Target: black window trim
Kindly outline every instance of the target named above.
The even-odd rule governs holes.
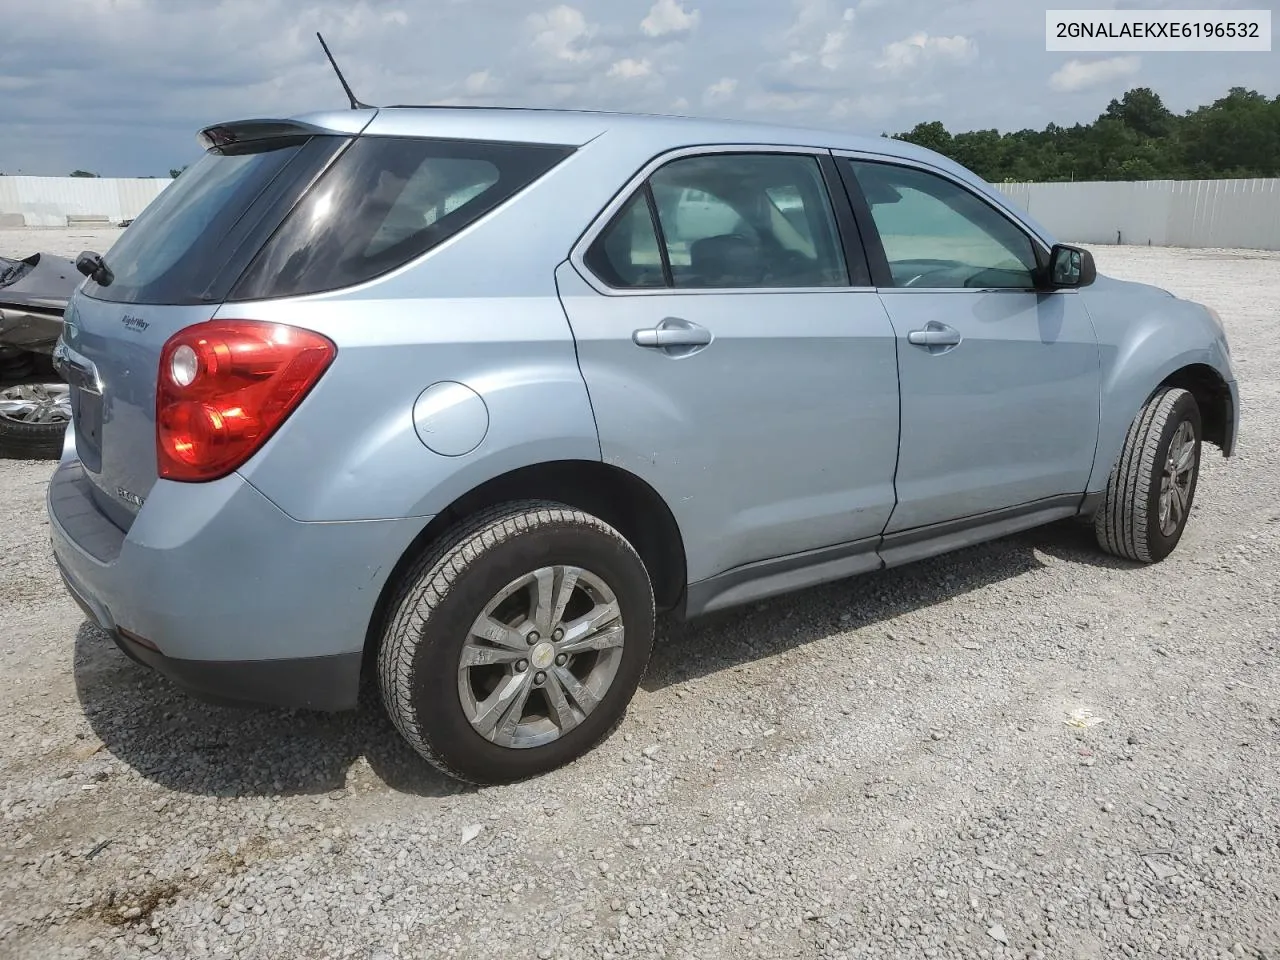
[[[830,148],[784,144],[736,143],[717,143],[688,146],[666,150],[652,157],[630,178],[591,222],[570,250],[568,260],[583,279],[599,293],[608,296],[701,295],[734,295],[800,293],[828,293],[875,290],[869,271],[865,269],[856,273],[853,268],[858,262],[858,252],[862,251],[864,265],[866,255],[847,206],[848,196],[832,189],[831,172],[823,162],[834,164]],[[585,256],[595,241],[612,223],[615,217],[641,188],[651,194],[648,184],[653,174],[670,162],[692,156],[708,156],[717,154],[793,154],[811,157],[818,162],[837,228],[837,242],[843,247],[850,283],[843,285],[803,287],[693,287],[679,288],[669,285],[658,287],[612,287],[586,265]],[[670,268],[661,227],[657,220],[655,207],[651,206],[650,211],[664,264],[664,279]],[[853,284],[854,277],[868,280],[863,284]]]
[[[646,178],[642,188],[660,261],[665,289],[674,289],[674,273],[671,268],[669,252],[662,227],[658,209],[651,182],[651,178]],[[622,209],[626,208],[625,203]]]
[[[839,166],[830,151],[825,151],[818,159],[837,223],[837,230],[845,261],[850,288],[859,289],[873,286],[869,250],[855,216],[853,206],[839,171]]]
[[[895,294],[917,292],[944,293],[1045,293],[1043,289],[1034,285],[1026,287],[921,287],[905,288],[894,285],[880,235],[864,193],[853,172],[850,161],[864,162],[915,170],[938,177],[968,193],[1004,219],[1030,241],[1037,263],[1037,271],[1046,270],[1051,246],[1036,232],[1001,206],[966,183],[938,167],[908,158],[837,150],[833,154],[867,252],[873,282],[878,292]],[[1078,292],[1073,289],[1056,292]]]

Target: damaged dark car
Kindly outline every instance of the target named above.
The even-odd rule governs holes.
[[[53,368],[51,356],[62,328],[64,309],[81,279],[73,261],[41,252],[22,259],[0,258],[0,458],[33,459],[58,458],[71,414],[69,387]]]

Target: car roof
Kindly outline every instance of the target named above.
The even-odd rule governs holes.
[[[335,111],[297,116],[293,120],[342,132],[355,132],[356,125],[369,135],[438,136],[581,146],[609,133],[626,133],[629,139],[648,140],[655,151],[709,143],[757,144],[850,150],[915,160],[954,170],[962,169],[937,153],[901,140],[849,132],[749,121],[637,113],[515,107],[422,106],[400,105],[357,111]]]

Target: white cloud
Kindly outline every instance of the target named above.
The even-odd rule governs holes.
[[[1092,61],[1070,60],[1054,73],[1049,80],[1049,86],[1055,91],[1068,93],[1083,90],[1136,74],[1140,67],[1140,58],[1136,56],[1120,56],[1101,60]]]
[[[577,62],[587,59],[591,53],[584,48],[584,42],[590,38],[594,32],[581,11],[568,5],[560,5],[548,11],[529,15],[527,21],[534,34],[531,44],[533,48],[554,60]]]
[[[670,109],[674,112],[679,113],[687,110],[690,105],[688,99],[684,97],[680,97],[672,102]]]
[[[839,91],[847,83],[840,69],[851,62],[848,48],[855,17],[855,10],[835,0],[792,0],[793,17],[786,29],[772,39],[766,39],[765,45],[773,54],[773,59],[765,63],[759,71],[760,90],[747,98],[747,107],[754,110],[790,112],[806,109],[813,99],[808,95],[817,90]]]
[[[644,78],[652,74],[652,62],[648,59],[624,58],[612,64],[607,72],[608,77],[627,80]]]
[[[470,96],[480,96],[496,92],[499,86],[496,78],[487,69],[469,74],[463,82],[463,91]]]
[[[818,53],[818,62],[824,69],[833,70],[838,68],[841,63],[840,52],[844,46],[849,34],[849,29],[846,25],[836,29],[828,31],[824,36],[823,41]],[[851,18],[847,17],[843,23],[847,24],[852,22]],[[846,10],[846,15],[853,12]]]
[[[703,101],[708,104],[715,104],[722,103],[732,97],[736,90],[738,85],[737,79],[732,77],[724,77],[705,88],[703,96]]]
[[[788,40],[812,35],[815,30],[820,32],[829,24],[836,20],[853,19],[853,8],[842,9],[832,0],[793,0],[793,6],[796,11],[795,18],[785,34]]]
[[[679,0],[657,0],[650,9],[647,16],[641,21],[640,28],[647,36],[656,37],[693,30],[698,25],[701,15],[697,9],[687,11],[680,5]]]
[[[795,0],[796,15],[794,20],[782,37],[787,53],[779,65],[783,73],[811,63],[817,63],[823,70],[832,71],[838,69],[843,61],[841,53],[851,33],[855,15],[854,8],[842,8],[831,0]]]
[[[890,43],[883,48],[882,55],[875,65],[877,69],[892,75],[897,75],[931,61],[947,61],[962,63],[972,60],[977,54],[976,44],[970,39],[961,35],[946,37],[932,36],[924,32],[919,32],[901,40]]]

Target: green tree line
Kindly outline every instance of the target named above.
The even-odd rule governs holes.
[[[1027,129],[1003,134],[994,129],[951,134],[940,121],[917,124],[911,131],[892,136],[932,149],[973,170],[989,182],[1024,181],[1196,179],[1280,176],[1280,95],[1271,100],[1256,91],[1234,86],[1223,98],[1180,115],[1167,109],[1158,94],[1149,88],[1139,86],[1112,100],[1095,122],[1065,127],[1050,123],[1041,131]]]

